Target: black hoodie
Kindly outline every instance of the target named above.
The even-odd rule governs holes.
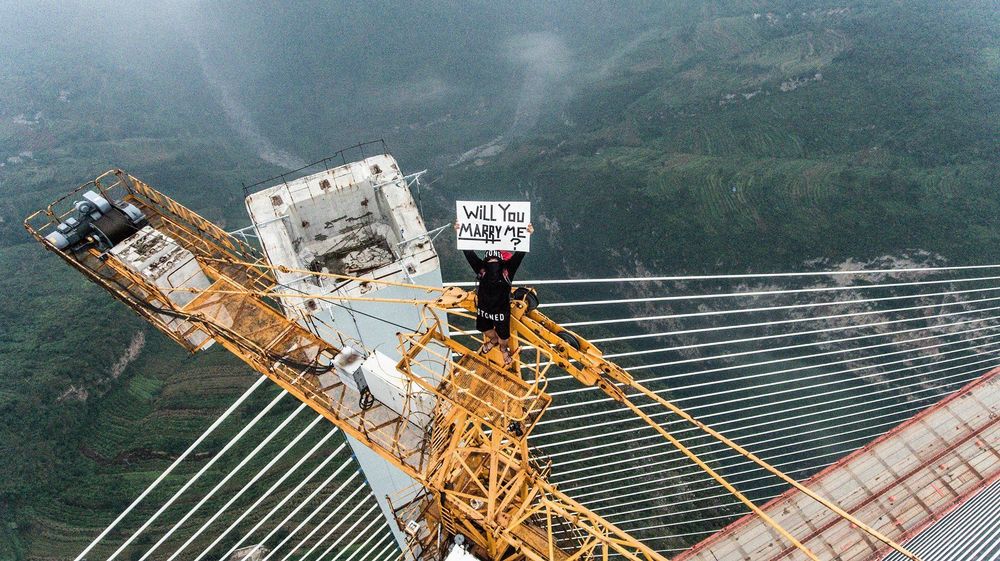
[[[477,292],[477,307],[481,310],[491,313],[509,313],[511,290],[511,283],[525,255],[525,252],[514,252],[510,259],[503,261],[486,262],[478,257],[473,250],[464,250],[463,252],[470,265],[476,273],[478,281]]]

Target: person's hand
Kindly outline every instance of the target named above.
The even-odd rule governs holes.
[[[461,227],[461,223],[460,223],[456,221],[454,224],[454,228],[457,233],[459,231]]]
[[[530,222],[527,226],[527,230],[529,234],[533,233],[534,229],[532,224]]]

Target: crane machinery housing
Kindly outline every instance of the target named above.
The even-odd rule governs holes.
[[[533,289],[515,289],[511,315],[512,345],[531,358],[505,367],[498,348],[485,355],[475,351],[476,341],[454,337],[454,319],[474,317],[476,295],[456,287],[442,288],[436,254],[403,175],[392,156],[380,154],[247,194],[247,205],[261,249],[237,238],[138,179],[116,168],[82,185],[26,219],[25,227],[38,241],[192,353],[217,343],[335,424],[394,474],[374,486],[386,513],[394,519],[412,559],[435,560],[454,554],[494,561],[571,561],[619,556],[632,561],[665,561],[665,557],[559,490],[547,480],[551,465],[528,446],[528,437],[553,400],[547,389],[551,369],[561,369],[584,385],[597,387],[647,424],[741,502],[803,559],[821,559],[649,416],[649,405],[670,412],[746,457],[857,529],[913,560],[917,556],[636,381],[626,370],[606,359],[599,348],[540,313]],[[414,327],[396,333],[398,349],[394,355],[368,345],[356,314],[375,302],[408,310],[388,319]]]

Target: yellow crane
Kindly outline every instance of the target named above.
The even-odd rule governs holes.
[[[282,313],[276,301],[287,298],[377,301],[381,299],[286,291],[275,279],[276,266],[214,224],[122,170],[110,170],[26,218],[25,227],[41,243],[192,353],[216,342],[400,469],[421,487],[393,504],[397,521],[408,536],[412,557],[423,560],[441,559],[451,544],[460,541],[479,558],[497,561],[571,561],[619,555],[631,561],[665,561],[665,557],[579,503],[547,481],[550,466],[530,451],[527,438],[553,399],[546,391],[550,368],[560,367],[584,385],[597,387],[641,419],[754,512],[808,559],[819,558],[638,406],[633,396],[642,396],[711,436],[914,561],[917,556],[636,381],[627,371],[605,358],[599,348],[540,313],[533,290],[522,288],[515,291],[511,315],[512,346],[533,352],[534,362],[505,367],[498,349],[483,355],[450,336],[448,318],[475,314],[475,294],[456,288],[441,289],[303,270],[280,269],[305,275],[326,275],[353,282],[395,284],[429,291],[426,300],[381,300],[421,305],[423,322],[414,333],[399,333],[401,359],[393,366],[404,390],[392,408],[372,398],[363,387],[352,385],[337,373],[354,372],[365,353],[327,342]],[[524,365],[530,372],[530,382],[520,373]]]

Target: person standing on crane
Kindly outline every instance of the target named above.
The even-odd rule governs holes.
[[[513,361],[513,353],[509,346],[510,330],[510,314],[512,281],[526,253],[492,250],[486,252],[482,260],[473,250],[463,250],[464,255],[477,276],[476,302],[477,306],[476,329],[483,334],[483,343],[479,351],[484,355],[499,345],[503,356],[504,366],[509,366]],[[533,232],[533,227],[529,223],[528,228],[529,233]],[[460,226],[457,222],[455,227],[458,231]]]

